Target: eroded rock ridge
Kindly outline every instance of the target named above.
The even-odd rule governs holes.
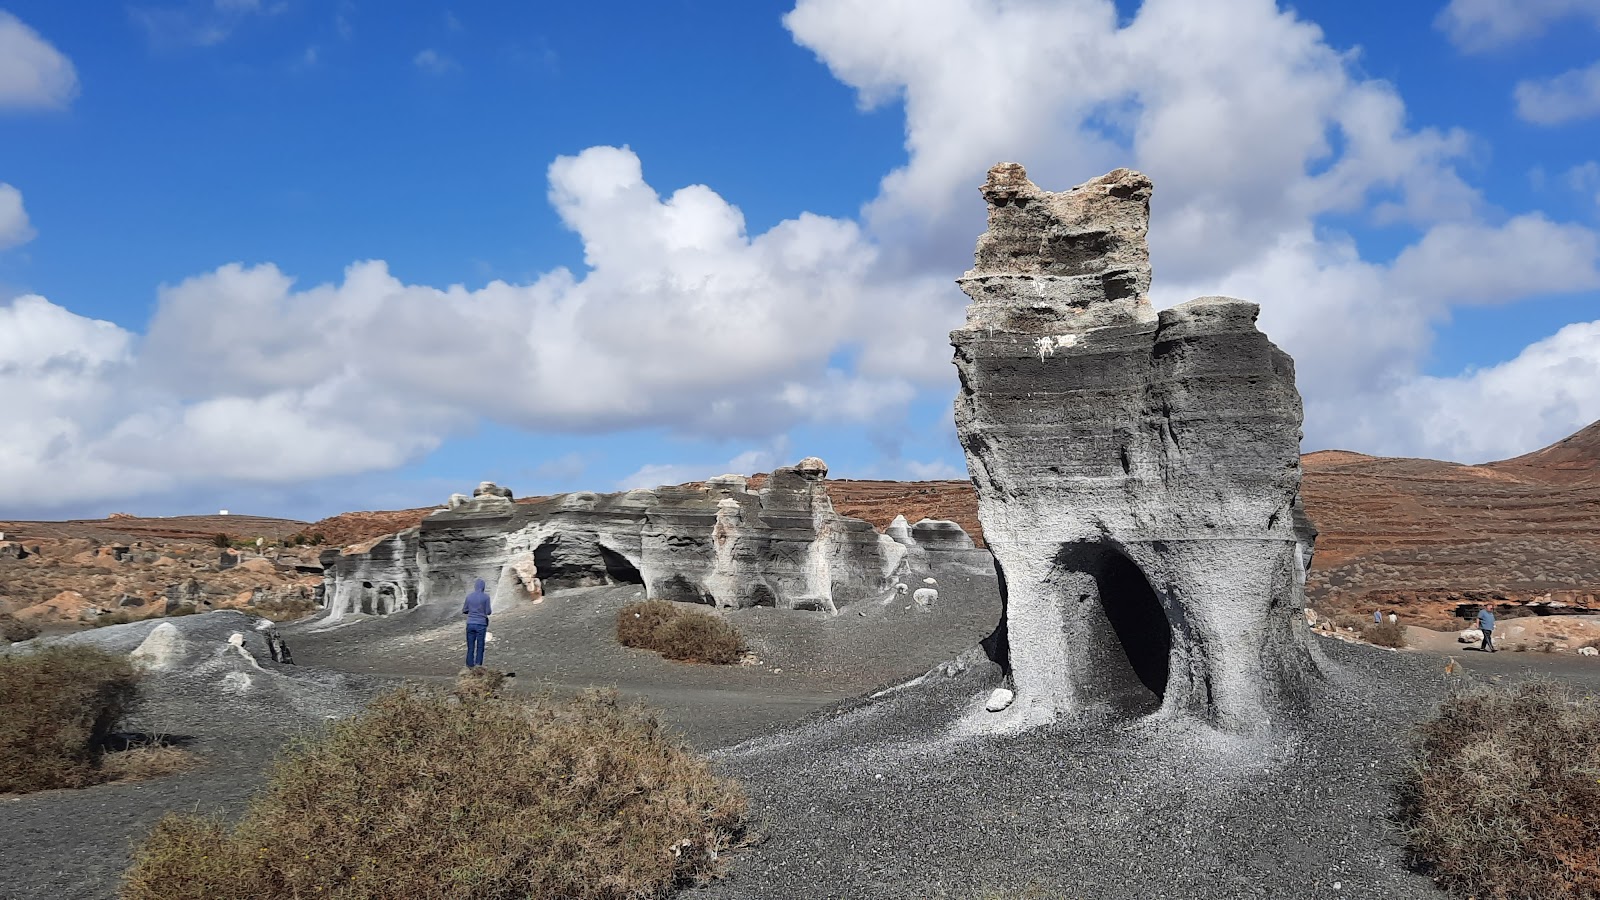
[[[1257,304],[1208,296],[1157,313],[1146,298],[1152,275],[1146,241],[1152,183],[1139,172],[1121,168],[1060,194],[1040,190],[1014,162],[992,168],[982,191],[988,205],[988,231],[978,240],[975,266],[958,282],[971,299],[965,325],[951,334],[960,379],[956,423],[978,494],[980,521],[1000,574],[1006,617],[989,646],[1007,671],[1015,697],[990,720],[1018,727],[1093,708],[1194,714],[1230,731],[1263,728],[1301,695],[1300,686],[1319,666],[1304,619],[1304,573],[1315,534],[1299,503],[1302,408],[1291,359],[1256,329]]]
[[[327,553],[325,593],[329,615],[385,614],[436,602],[458,603],[476,577],[487,579],[496,606],[539,598],[546,590],[593,585],[638,583],[648,597],[728,607],[766,606],[835,612],[844,604],[890,593],[895,578],[928,553],[980,553],[956,523],[924,520],[898,537],[878,533],[868,522],[836,514],[829,496],[824,461],[810,456],[796,465],[775,470],[759,490],[751,490],[744,475],[723,475],[698,484],[607,494],[579,492],[515,504],[507,491],[485,482],[469,497],[458,494],[418,526],[361,546]]]

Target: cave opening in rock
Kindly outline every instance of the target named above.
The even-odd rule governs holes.
[[[1104,547],[1101,565],[1096,573],[1101,608],[1128,665],[1143,692],[1126,683],[1123,690],[1141,711],[1148,707],[1159,708],[1164,697],[1168,681],[1172,638],[1170,622],[1156,593],[1139,567],[1115,548]]]
[[[1168,681],[1172,641],[1171,626],[1161,600],[1140,568],[1114,544],[1098,542],[1064,544],[1055,562],[1059,576],[1058,584],[1072,635],[1068,652],[1082,657],[1087,678],[1078,685],[1079,699],[1087,704],[1104,706],[1122,715],[1146,715],[1161,708]]]
[[[554,535],[534,549],[533,556],[537,576],[545,592],[569,588],[618,584],[644,584],[644,579],[636,566],[620,553],[582,536]]]
[[[644,585],[644,580],[642,575],[636,567],[621,554],[601,545],[597,546],[605,567],[605,574],[611,583]]]

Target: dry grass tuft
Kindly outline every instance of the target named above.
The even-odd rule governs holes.
[[[1361,630],[1361,638],[1368,643],[1378,646],[1393,648],[1403,648],[1407,646],[1405,625],[1398,623],[1385,622],[1381,624],[1367,624]]]
[[[144,780],[162,777],[189,770],[199,763],[197,757],[187,750],[158,743],[105,754],[102,760],[101,770],[107,780],[122,781]]]
[[[405,897],[420,900],[496,900],[533,897],[609,900],[661,897],[679,885],[715,878],[724,864],[722,854],[744,842],[745,795],[735,782],[716,776],[707,761],[686,749],[644,708],[620,706],[615,692],[591,691],[563,703],[547,697],[525,701],[460,688],[451,695],[406,689],[381,696],[363,713],[290,750],[274,767],[267,785],[236,828],[196,816],[168,815],[137,850],[122,887],[123,900],[264,900],[300,897]],[[462,680],[478,688],[476,674]]]
[[[1401,793],[1409,843],[1415,857],[1441,885],[1467,896],[1502,898],[1600,898],[1600,704],[1592,697],[1574,698],[1558,682],[1535,679],[1506,688],[1482,689],[1447,699],[1436,718],[1419,728],[1413,774]]]
[[[17,793],[87,785],[108,779],[100,767],[107,737],[135,697],[137,676],[127,658],[86,646],[55,646],[0,658],[0,793]]]
[[[619,610],[617,618],[617,637],[620,644],[656,651],[668,659],[726,665],[738,662],[745,650],[744,638],[735,627],[718,615],[694,609],[683,609],[668,601],[648,600],[629,604]]]

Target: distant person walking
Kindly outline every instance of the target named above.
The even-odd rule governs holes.
[[[1375,610],[1373,614],[1374,624],[1381,625],[1383,620],[1381,610]]]
[[[1490,608],[1484,606],[1478,614],[1478,623],[1483,635],[1483,639],[1480,649],[1489,652],[1496,652],[1493,642],[1493,632],[1495,625],[1495,616]]]
[[[467,616],[466,633],[467,642],[466,665],[469,669],[482,666],[489,620],[492,610],[490,598],[485,589],[485,581],[477,578],[474,590],[466,596],[461,612]]]

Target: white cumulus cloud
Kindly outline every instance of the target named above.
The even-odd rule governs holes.
[[[1262,327],[1296,357],[1312,446],[1348,443],[1400,453],[1441,446],[1415,436],[1389,398],[1398,388],[1418,384],[1435,328],[1456,304],[1498,303],[1595,288],[1600,245],[1593,230],[1531,212],[1511,216],[1493,209],[1456,169],[1474,150],[1474,138],[1456,129],[1413,125],[1396,86],[1359,75],[1353,54],[1331,47],[1318,27],[1264,0],[1147,0],[1125,21],[1110,2],[1004,3],[962,0],[802,0],[785,21],[796,36],[868,105],[898,99],[905,103],[908,160],[886,177],[865,218],[886,257],[925,273],[964,257],[983,223],[975,189],[989,164],[1017,160],[1046,189],[1063,189],[1120,164],[1138,167],[1156,182],[1151,233],[1155,301],[1164,305],[1211,293],[1231,294],[1262,303]],[[1329,216],[1352,216],[1413,232],[1415,238],[1395,259],[1365,258],[1353,237],[1327,224]],[[1554,438],[1589,421],[1551,417],[1539,439]],[[1473,422],[1484,436],[1497,432],[1492,419]],[[1384,410],[1393,421],[1375,424],[1371,409]],[[1439,403],[1457,397],[1439,386]]]
[[[22,21],[4,10],[0,10],[0,109],[66,108],[78,93],[79,84],[75,68],[69,59]]]
[[[0,181],[0,250],[21,245],[33,239],[36,235],[23,204],[22,193],[12,185]]]
[[[1572,70],[1547,80],[1529,80],[1520,82],[1514,89],[1518,115],[1524,120],[1541,125],[1555,125],[1600,115],[1600,61],[1589,66]]]
[[[865,105],[903,104],[907,155],[853,220],[800,212],[757,234],[712,185],[686,185],[664,194],[646,180],[642,161],[626,147],[593,147],[549,164],[549,203],[582,243],[584,266],[475,288],[404,283],[380,260],[353,262],[338,282],[303,286],[271,263],[226,265],[159,289],[156,313],[141,336],[82,318],[34,296],[0,310],[37,333],[33,340],[0,343],[0,389],[31,398],[0,425],[0,495],[37,506],[212,482],[286,484],[391,468],[486,420],[524,429],[588,434],[650,427],[755,449],[718,464],[642,466],[620,486],[645,486],[788,463],[783,435],[801,423],[847,424],[893,436],[915,397],[954,392],[947,335],[967,302],[951,282],[967,265],[985,213],[976,188],[993,162],[1019,160],[1042,187],[1060,190],[1122,164],[1144,169],[1156,183],[1151,240],[1159,305],[1219,292],[1261,302],[1263,329],[1296,357],[1310,445],[1463,458],[1513,455],[1578,428],[1600,414],[1583,390],[1600,347],[1600,323],[1573,325],[1498,367],[1441,378],[1424,373],[1435,331],[1457,306],[1521,302],[1600,288],[1600,241],[1593,229],[1532,210],[1497,209],[1457,169],[1479,153],[1478,139],[1454,127],[1413,122],[1397,86],[1362,75],[1355,53],[1331,46],[1319,28],[1267,0],[1148,0],[1128,19],[1108,0],[801,0],[785,23]],[[960,467],[927,458],[935,441],[918,435],[916,460],[885,450],[881,472],[957,475]],[[1398,249],[1374,255],[1339,223],[1381,224]]]
[[[1451,0],[1436,18],[1436,23],[1457,47],[1470,53],[1494,49],[1541,35],[1558,22],[1569,19],[1586,19],[1600,26],[1600,0]]]

